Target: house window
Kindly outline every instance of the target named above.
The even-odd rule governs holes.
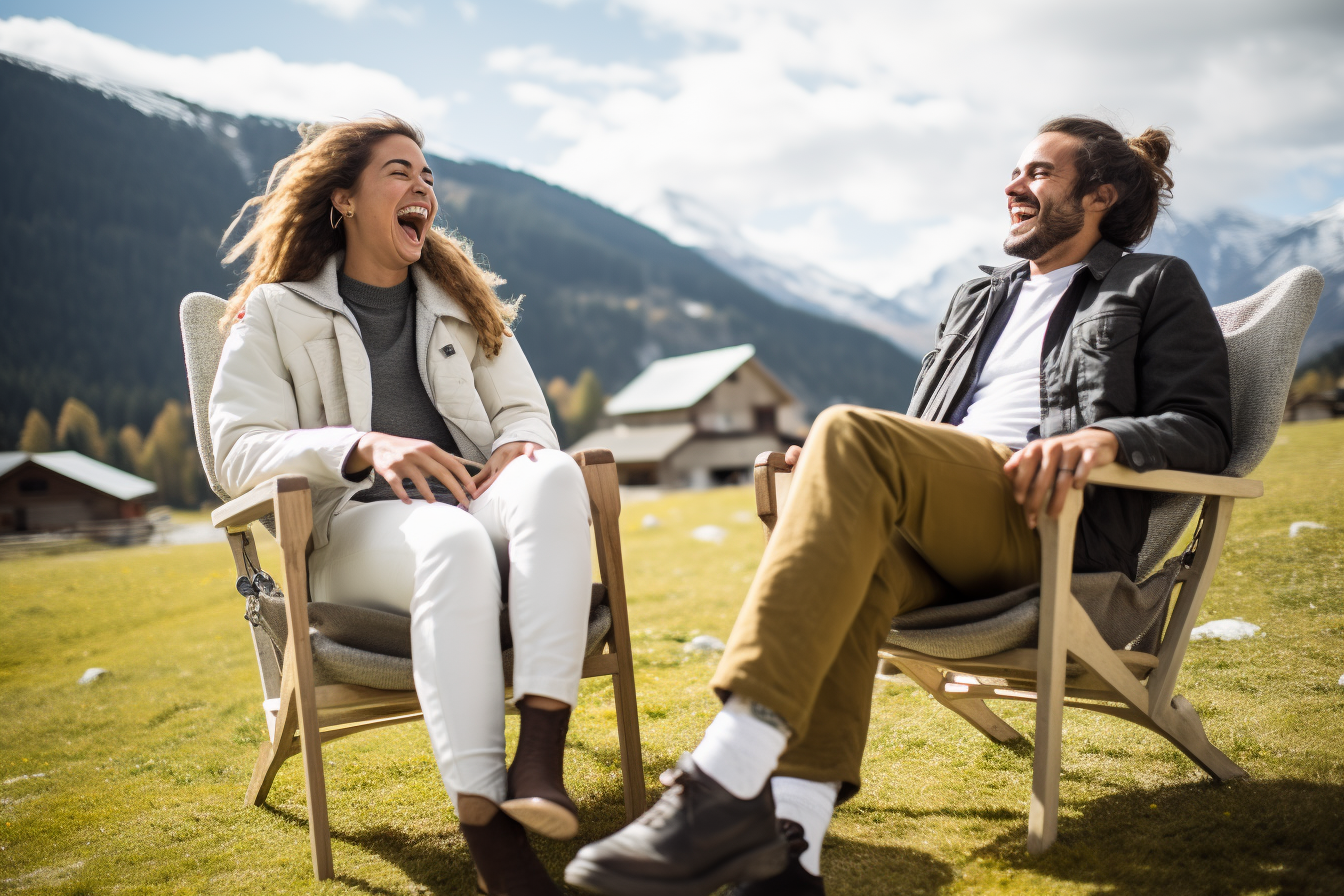
[[[773,406],[758,406],[753,408],[755,427],[755,431],[760,432],[770,432],[772,433],[777,431],[777,409]]]
[[[18,484],[19,492],[25,494],[39,494],[48,491],[49,484],[47,480],[39,478],[28,478],[21,480]]]

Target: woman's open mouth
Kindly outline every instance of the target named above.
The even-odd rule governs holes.
[[[418,245],[422,242],[424,232],[428,225],[428,208],[420,205],[409,205],[398,210],[397,215],[398,224],[407,237],[413,244]]]

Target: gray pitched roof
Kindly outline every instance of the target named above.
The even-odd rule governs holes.
[[[694,405],[755,355],[754,345],[747,344],[663,359],[654,362],[609,400],[604,410],[611,416],[686,409]]]
[[[0,452],[0,475],[6,474],[27,460],[61,475],[122,500],[130,500],[148,495],[157,490],[157,485],[153,482],[126,472],[74,451],[59,451],[40,453],[14,452]]]
[[[611,450],[617,463],[637,463],[660,462],[686,443],[695,433],[695,426],[687,422],[667,425],[643,426],[618,425],[612,428],[594,431],[565,449],[571,453],[591,448],[606,448]]]

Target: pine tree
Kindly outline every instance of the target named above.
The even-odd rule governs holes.
[[[125,424],[117,434],[118,453],[125,465],[117,464],[123,469],[129,472],[138,473],[140,466],[140,459],[144,452],[144,438],[136,426],[132,424]]]
[[[144,443],[137,466],[139,474],[153,480],[158,486],[159,500],[166,504],[182,507],[194,506],[196,502],[199,460],[187,426],[187,414],[182,404],[174,400],[168,400],[156,418]]]
[[[56,447],[60,450],[73,450],[92,458],[102,460],[105,455],[105,449],[97,417],[87,404],[70,396],[65,402],[58,418],[55,437]]]
[[[52,428],[43,414],[35,408],[29,410],[22,429],[18,444],[18,450],[31,453],[48,452],[52,450]]]
[[[597,422],[602,416],[605,399],[600,382],[595,372],[590,368],[585,368],[576,380],[562,413],[567,435],[572,443],[580,439],[596,428]]]

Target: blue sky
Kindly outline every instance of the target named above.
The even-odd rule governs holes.
[[[213,108],[302,119],[358,115],[378,108],[406,115],[425,127],[433,149],[523,168],[640,219],[687,245],[734,241],[776,258],[809,263],[888,296],[947,262],[994,252],[1006,222],[1001,186],[1018,153],[1042,120],[1067,111],[1103,115],[1132,131],[1150,124],[1170,126],[1177,136],[1175,213],[1193,216],[1231,205],[1274,216],[1310,214],[1344,197],[1344,4],[1338,1],[1130,0],[1123,12],[1070,0],[964,0],[956,4],[878,0],[487,0],[237,0],[225,3],[0,0],[0,49],[73,70],[171,92]]]

